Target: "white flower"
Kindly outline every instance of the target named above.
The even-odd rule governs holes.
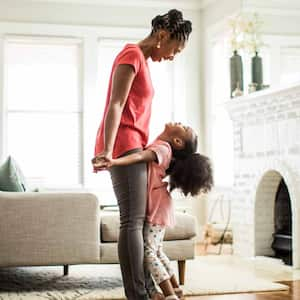
[[[232,51],[236,51],[242,49],[244,49],[249,52],[257,52],[264,45],[261,39],[260,32],[261,27],[263,23],[259,18],[258,14],[254,13],[252,16],[239,14],[232,18],[228,19],[229,31],[229,44]]]

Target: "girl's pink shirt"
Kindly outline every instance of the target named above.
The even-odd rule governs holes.
[[[167,142],[157,139],[150,145],[146,147],[155,153],[157,157],[157,162],[152,162],[148,163],[148,193],[147,206],[146,219],[148,223],[166,226],[173,227],[175,223],[174,213],[172,201],[170,194],[167,188],[168,182],[162,180],[166,177],[166,171],[169,166],[172,157],[172,153],[171,146]]]

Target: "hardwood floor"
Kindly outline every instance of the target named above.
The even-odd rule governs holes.
[[[300,300],[300,280],[294,281],[281,281],[280,283],[290,286],[289,291],[275,292],[254,293],[232,294],[220,295],[200,296],[188,297],[184,299],[189,300]],[[205,255],[204,246],[200,244],[196,246],[196,255]],[[208,248],[209,254],[217,254],[219,250],[218,246]],[[228,244],[225,248],[224,246],[222,253],[230,254],[231,248]]]
[[[287,282],[279,282],[287,285],[290,287],[289,291],[281,292],[271,292],[261,293],[241,294],[231,294],[223,295],[203,296],[187,297],[186,300],[299,300],[300,298],[300,281],[291,281]]]

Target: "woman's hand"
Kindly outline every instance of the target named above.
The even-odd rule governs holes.
[[[93,162],[93,167],[97,170],[105,170],[113,166],[113,159],[108,159],[104,157],[103,157],[99,159],[97,159],[97,160],[94,164]]]
[[[94,169],[98,170],[96,171],[104,170],[112,166],[112,153],[108,151],[105,151],[101,153],[96,155],[91,161],[93,165]]]

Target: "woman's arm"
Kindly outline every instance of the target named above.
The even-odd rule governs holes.
[[[135,76],[135,72],[133,66],[129,65],[119,65],[116,69],[113,76],[112,83],[112,89],[109,107],[108,110],[105,121],[104,142],[104,152],[111,157],[117,133],[119,127],[122,114],[125,104]]]
[[[96,169],[104,169],[109,168],[113,166],[124,166],[141,162],[145,162],[156,161],[157,159],[155,152],[151,150],[143,150],[145,151],[137,152],[133,153],[126,156],[115,159],[101,159],[94,163],[93,164]]]

